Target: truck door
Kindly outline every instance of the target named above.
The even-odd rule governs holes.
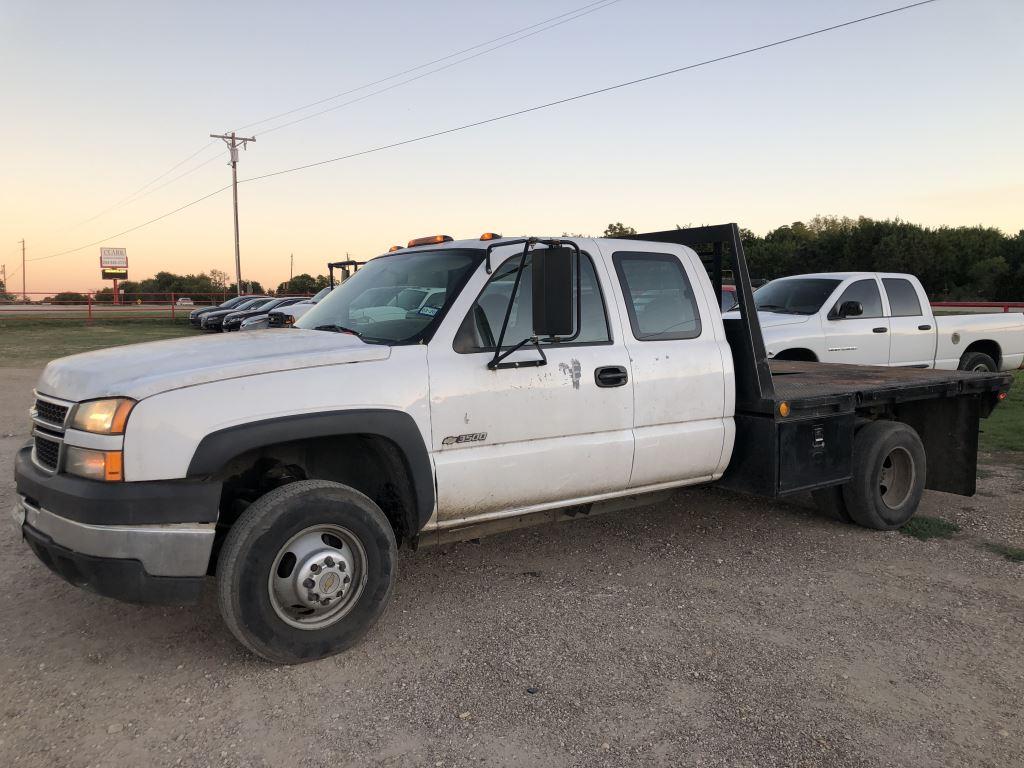
[[[826,356],[822,362],[885,366],[889,364],[890,339],[889,334],[889,319],[884,316],[881,295],[877,281],[874,277],[857,280],[848,286],[829,310],[823,322],[826,345]],[[842,317],[840,309],[846,302],[858,302],[863,310],[862,315]]]
[[[918,290],[909,279],[897,277],[882,277],[882,282],[888,302],[890,329],[890,364],[894,366],[930,367],[934,365],[937,340],[937,334],[930,308],[926,314],[921,296]]]
[[[572,343],[544,345],[546,366],[488,370],[519,266],[521,247],[495,250],[493,275],[487,276],[482,267],[466,287],[428,348],[432,437],[438,492],[438,519],[444,521],[579,499],[627,489],[633,454],[633,392],[628,355],[622,343],[614,341],[599,271],[605,267],[584,252],[581,267],[581,330]],[[503,347],[508,349],[532,334],[532,285],[529,257],[513,305]],[[538,352],[531,346],[513,354],[505,362],[537,360]]]
[[[695,265],[682,261],[677,254],[636,249],[615,251],[610,256],[617,278],[617,287],[628,317],[628,329],[622,324],[632,368],[635,392],[634,431],[636,444],[630,486],[634,488],[710,477],[722,469],[723,444],[732,420],[726,418],[726,384],[721,345],[712,323],[720,314],[703,293],[693,288],[700,285]]]

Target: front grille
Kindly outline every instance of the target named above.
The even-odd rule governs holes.
[[[68,407],[37,398],[35,405],[38,419],[54,424],[54,425],[62,428],[68,411]]]
[[[35,447],[34,449],[36,462],[40,465],[52,471],[56,471],[59,461],[60,443],[46,438],[37,433],[35,436]]]

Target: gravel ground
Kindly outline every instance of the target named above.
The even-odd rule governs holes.
[[[344,655],[298,667],[273,667],[239,648],[219,620],[212,588],[196,608],[143,608],[110,601],[70,587],[48,572],[18,540],[12,525],[0,525],[0,766],[456,766],[478,764],[501,766],[1024,766],[1024,569],[985,548],[985,541],[1024,546],[1024,467],[989,456],[976,498],[927,493],[923,512],[958,523],[964,529],[951,540],[919,541],[898,533],[878,534],[816,517],[807,499],[772,504],[711,489],[681,491],[668,503],[564,525],[535,528],[469,543],[401,554],[394,603],[361,645]],[[0,467],[8,467],[28,433],[25,414],[38,368],[0,370]],[[0,508],[14,504],[10,469],[0,473]]]

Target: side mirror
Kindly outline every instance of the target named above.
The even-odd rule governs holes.
[[[850,317],[854,317],[863,315],[863,307],[860,301],[845,301],[840,306],[837,315],[839,319],[844,319]]]
[[[574,250],[567,247],[553,247],[542,249],[535,249],[532,253],[532,323],[534,335],[540,338],[571,336],[574,332],[573,275],[573,262]]]

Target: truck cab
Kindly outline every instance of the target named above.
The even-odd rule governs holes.
[[[50,362],[38,382],[32,443],[17,454],[17,520],[25,540],[44,563],[74,584],[132,602],[194,601],[206,576],[215,576],[222,615],[235,637],[262,657],[287,664],[335,654],[358,640],[386,608],[395,580],[396,548],[467,538],[532,522],[566,520],[635,505],[673,488],[707,482],[771,497],[811,490],[838,516],[871,528],[895,529],[912,517],[925,487],[973,494],[978,423],[1006,393],[1010,377],[920,371],[886,376],[853,366],[772,367],[765,352],[736,224],[610,239],[484,236],[459,242],[445,235],[421,239],[368,262],[286,330],[165,341],[75,355]],[[724,249],[734,261],[739,318],[723,320],[719,307]],[[411,285],[425,297],[395,304]]]

